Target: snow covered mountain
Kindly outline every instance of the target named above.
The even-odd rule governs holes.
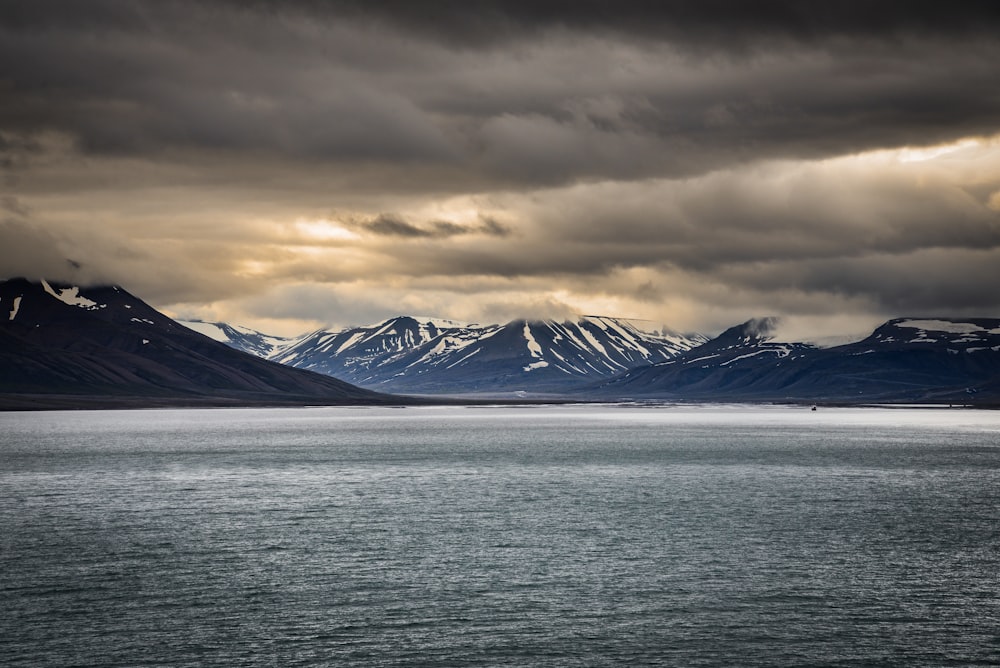
[[[853,403],[928,402],[1000,406],[1000,318],[903,318],[887,321],[864,339],[826,348],[775,340],[775,319],[755,319],[732,328],[712,340],[666,332],[645,332],[628,321],[587,316],[572,322],[518,320],[504,325],[468,325],[429,318],[399,317],[375,325],[334,332],[320,331],[289,341],[218,323],[193,323],[214,338],[182,326],[117,286],[84,288],[14,278],[0,283],[0,408],[39,408],[92,406],[225,405],[328,403],[395,403],[400,399],[358,388],[329,375],[371,388],[404,393],[510,396],[574,396],[587,400],[790,401]],[[284,365],[260,358],[265,354]]]
[[[901,318],[888,321],[863,340],[823,349],[802,343],[780,343],[773,340],[774,319],[752,320],[733,328],[704,345],[668,361],[629,372],[591,389],[589,394],[606,398],[646,398],[688,400],[735,400],[863,402],[915,401],[991,403],[1000,400],[1000,319]]]
[[[238,351],[180,325],[116,285],[84,288],[53,283],[13,279],[0,282],[0,407],[18,408],[179,405],[236,405],[330,403],[386,403],[400,400],[361,389],[331,377],[290,368]]]
[[[219,322],[209,322],[198,320],[177,320],[178,323],[190,329],[231,347],[261,357],[268,358],[292,343],[295,339],[270,335],[261,332],[250,328]]]
[[[587,316],[571,322],[517,320],[503,325],[468,325],[437,319],[402,316],[371,326],[313,333],[270,356],[270,360],[331,375],[364,387],[394,392],[441,394],[480,393],[487,394],[557,392],[594,380],[611,377],[639,366],[665,361],[704,342],[706,337],[669,332],[653,333],[642,331],[629,321],[604,317]]]

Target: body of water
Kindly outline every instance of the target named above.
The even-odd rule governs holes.
[[[618,665],[735,666],[970,666],[1000,664],[1000,412],[916,409],[819,409],[723,406],[638,408],[573,406],[552,408],[348,408],[0,413],[0,664],[10,666],[274,665],[583,666]]]

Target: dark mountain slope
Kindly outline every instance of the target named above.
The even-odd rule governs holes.
[[[80,288],[15,279],[0,283],[0,393],[8,395],[31,395],[176,400],[199,404],[268,403],[384,403],[395,399],[356,387],[333,378],[283,366],[238,351],[181,326],[119,287]]]

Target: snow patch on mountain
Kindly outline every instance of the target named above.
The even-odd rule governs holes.
[[[359,332],[352,335],[341,344],[334,353],[335,356],[341,353],[345,350],[353,346],[358,342],[365,338],[365,332]]]
[[[648,357],[650,354],[649,350],[642,345],[636,337],[631,334],[628,330],[617,323],[614,320],[602,317],[588,317],[587,320],[593,323],[605,331],[611,330],[613,331],[642,355]]]
[[[455,367],[459,365],[467,360],[477,353],[481,352],[482,349],[476,349],[471,352],[454,363],[449,365],[444,368],[450,369]]]
[[[94,310],[101,308],[105,308],[107,304],[99,304],[79,294],[80,287],[74,286],[61,289],[57,292],[45,279],[41,279],[41,285],[46,292],[57,299],[68,305]]]
[[[586,344],[579,338],[575,335],[571,328],[567,326],[562,326],[558,324],[554,324],[554,328],[560,332],[572,343],[580,350],[586,350],[587,348]]]
[[[719,366],[723,367],[728,366],[741,360],[748,359],[759,355],[766,354],[774,355],[779,358],[787,357],[791,353],[791,349],[783,346],[776,346],[774,347],[758,350],[745,354],[737,356],[722,362]]]
[[[532,334],[529,323],[525,321],[523,329],[523,335],[527,342],[527,347],[532,357],[537,358],[542,358],[542,349]]]
[[[593,335],[586,327],[580,327],[579,330],[587,342],[602,355],[607,356],[607,350]]]
[[[20,308],[20,305],[22,300],[22,296],[17,296],[19,297],[14,298],[12,308],[9,314],[9,321],[14,321]]]
[[[410,316],[419,323],[425,325],[432,325],[438,329],[450,329],[475,327],[475,324],[462,322],[458,321],[430,316]]]
[[[178,320],[177,322],[185,327],[216,341],[257,356],[267,358],[282,350],[291,343],[291,339],[266,334],[247,327],[218,322],[209,322],[197,320]]]
[[[963,322],[957,322],[941,320],[904,320],[896,323],[896,327],[908,328],[922,330],[920,335],[925,335],[926,331],[943,332],[955,334],[977,334],[982,333],[999,334],[1000,330],[989,330],[973,323]]]
[[[216,341],[225,343],[229,343],[230,339],[219,324],[200,321],[178,321],[183,325]]]
[[[860,342],[869,336],[873,328],[882,322],[862,320],[857,322],[833,324],[833,329],[839,333],[817,333],[821,331],[829,332],[831,328],[830,324],[821,320],[791,316],[772,319],[773,324],[769,340],[776,343],[795,343],[806,344],[816,348],[825,349]]]

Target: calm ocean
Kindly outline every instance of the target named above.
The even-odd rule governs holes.
[[[344,408],[0,413],[0,665],[9,666],[504,666],[968,666],[1000,664],[1000,412],[920,409],[822,409],[720,407]]]

